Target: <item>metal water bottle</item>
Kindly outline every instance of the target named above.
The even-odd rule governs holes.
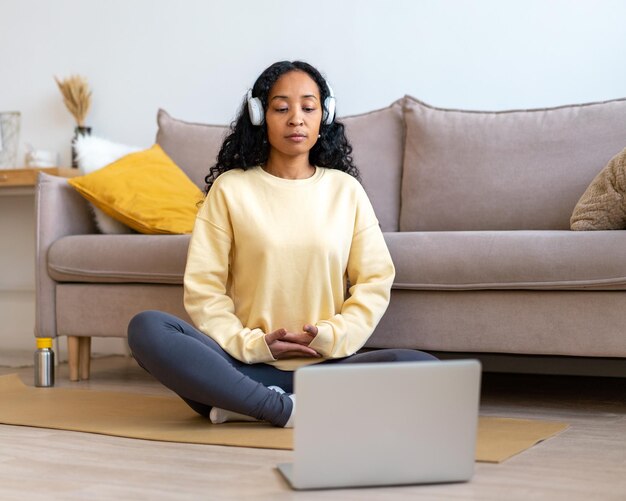
[[[37,348],[34,356],[35,370],[35,387],[49,387],[54,386],[54,353],[52,349],[52,338],[36,338]]]

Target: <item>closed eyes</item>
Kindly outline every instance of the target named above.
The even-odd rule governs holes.
[[[311,113],[315,111],[317,109],[314,107],[305,107],[301,108],[307,113]],[[285,107],[281,108],[275,108],[275,111],[281,113],[285,113],[289,111],[289,109]]]

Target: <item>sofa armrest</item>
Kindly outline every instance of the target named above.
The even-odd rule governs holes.
[[[56,282],[48,275],[47,256],[50,245],[59,238],[68,235],[98,233],[88,202],[82,197],[67,183],[67,179],[39,172],[36,188],[35,201],[36,233],[35,264],[36,299],[35,337],[56,337],[56,309],[55,290]]]

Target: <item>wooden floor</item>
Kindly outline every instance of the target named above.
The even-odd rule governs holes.
[[[472,482],[459,484],[303,492],[293,492],[275,469],[276,463],[290,461],[292,452],[284,451],[154,442],[73,432],[0,425],[0,500],[71,499],[107,500],[114,499],[168,500],[179,499],[238,500],[242,499],[349,500],[469,499],[486,500],[626,500],[626,379],[499,374],[484,374],[481,407],[482,415],[551,419],[567,422],[572,426],[560,435],[498,465],[478,463]],[[153,394],[169,393],[128,358],[119,356],[93,360],[91,381],[69,384],[65,364],[57,368],[57,386],[120,390]],[[33,385],[32,368],[0,368],[0,374],[18,373],[26,384]]]

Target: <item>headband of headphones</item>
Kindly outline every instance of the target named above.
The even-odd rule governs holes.
[[[252,90],[250,89],[247,94],[247,103],[248,111],[252,125],[259,126],[263,124],[265,119],[263,106],[260,98],[252,96]],[[329,95],[324,101],[323,106],[323,116],[322,121],[325,125],[329,125],[333,123],[335,116],[336,101],[332,88],[327,84]]]

